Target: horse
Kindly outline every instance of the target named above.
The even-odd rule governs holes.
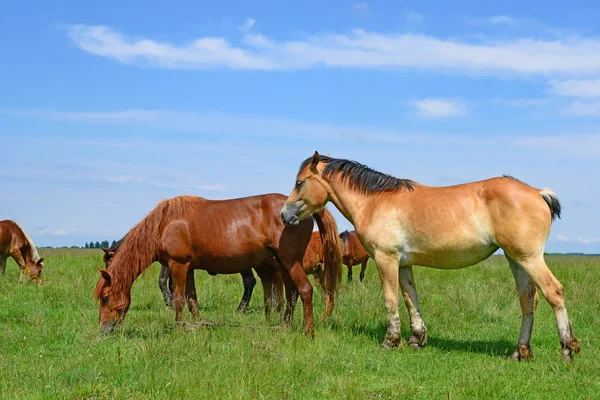
[[[275,293],[275,303],[278,310],[281,312],[283,295],[283,283],[277,267],[275,269],[270,259],[259,266],[254,267],[260,269],[259,276],[264,276],[264,274],[271,274]],[[161,268],[158,280],[159,287],[163,296],[165,304],[168,308],[172,308],[173,304],[173,280],[171,274],[167,265],[161,263]],[[242,277],[244,288],[244,292],[237,311],[247,312],[249,309],[249,304],[256,281],[253,273],[251,269],[239,273]],[[110,264],[111,260],[122,245],[124,238],[114,243],[108,248],[102,248],[104,253],[103,260],[106,269]],[[265,310],[270,310],[266,304]],[[216,275],[214,272],[209,275]]]
[[[360,281],[362,282],[364,278],[367,265],[368,264],[369,256],[360,241],[355,231],[350,231],[346,230],[340,234],[340,239],[342,240],[343,244],[342,262],[348,267],[348,281],[352,281],[352,270],[355,265],[361,264]]]
[[[503,250],[515,280],[522,312],[520,337],[516,349],[509,357],[514,360],[530,359],[532,355],[530,340],[535,310],[538,299],[536,286],[554,311],[564,360],[571,361],[580,350],[580,341],[574,336],[567,312],[563,287],[547,266],[543,257],[545,245],[553,220],[561,214],[560,203],[555,193],[548,189],[536,189],[508,175],[475,182],[443,187],[430,187],[408,179],[400,179],[375,171],[358,162],[315,154],[301,163],[293,190],[282,208],[281,217],[286,225],[294,226],[331,201],[354,226],[358,237],[368,253],[376,262],[382,283],[388,320],[387,335],[381,347],[387,349],[400,345],[400,321],[398,311],[398,282],[410,316],[411,334],[409,345],[418,350],[427,342],[427,330],[420,311],[413,275],[413,265],[445,269],[458,269],[476,264],[486,259],[499,249]]]
[[[268,194],[228,200],[210,200],[193,196],[180,196],[160,202],[144,219],[129,231],[107,269],[99,269],[101,275],[94,292],[94,298],[100,302],[99,322],[104,333],[111,333],[115,327],[123,322],[131,302],[131,288],[135,279],[155,260],[168,266],[174,281],[174,306],[177,325],[184,326],[183,309],[186,286],[192,284],[194,269],[203,269],[211,273],[229,274],[242,272],[272,257],[280,269],[286,288],[295,286],[296,290],[285,291],[287,303],[284,317],[285,323],[290,323],[293,315],[294,291],[300,296],[303,304],[305,334],[314,336],[314,322],[312,304],[313,289],[302,266],[302,260],[313,229],[313,221],[307,219],[293,227],[288,227],[283,224],[279,215],[287,196],[279,194]],[[313,215],[322,237],[326,263],[329,267],[326,276],[327,298],[324,315],[328,315],[333,311],[338,272],[341,268],[341,256],[337,242],[337,227],[333,215],[324,207]],[[195,319],[199,319],[196,295],[194,291],[187,296],[188,306]]]
[[[36,247],[29,235],[14,221],[10,220],[0,221],[0,273],[5,274],[6,270],[6,261],[9,256],[13,258],[20,268],[20,281],[23,282],[27,279],[27,274],[31,280],[37,283],[41,283],[41,275],[44,267],[43,260],[39,255]]]

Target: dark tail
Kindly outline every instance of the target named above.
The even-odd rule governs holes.
[[[325,310],[321,319],[323,319],[330,315],[334,308],[335,298],[338,283],[341,279],[341,250],[339,241],[337,225],[333,216],[326,207],[313,215],[319,229],[321,239],[323,247],[323,252],[325,275],[326,303]]]
[[[556,194],[552,190],[548,189],[540,189],[540,194],[547,204],[549,206],[553,222],[556,217],[561,218],[561,206],[558,198]]]

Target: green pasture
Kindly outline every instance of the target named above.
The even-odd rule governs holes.
[[[158,265],[152,267],[134,283],[131,306],[123,327],[107,338],[98,333],[98,307],[92,296],[101,263],[101,250],[64,250],[40,249],[46,266],[41,287],[18,283],[19,270],[11,259],[5,276],[0,276],[0,399],[338,399],[426,398],[435,399],[482,398],[520,399],[525,398],[600,398],[600,257],[547,256],[547,263],[565,288],[567,304],[575,335],[581,339],[581,353],[572,364],[563,364],[553,312],[542,297],[537,311],[532,340],[533,361],[517,363],[507,360],[517,341],[522,317],[512,275],[503,257],[495,256],[474,267],[456,271],[443,271],[415,267],[415,280],[420,295],[421,309],[430,334],[427,346],[417,353],[407,346],[390,352],[378,349],[386,330],[386,314],[378,275],[374,264],[370,263],[364,283],[358,282],[358,266],[353,283],[346,282],[345,273],[334,317],[316,325],[316,338],[303,337],[301,304],[297,306],[293,326],[285,327],[277,314],[267,322],[263,313],[261,285],[256,286],[249,314],[235,312],[243,290],[240,275],[210,277],[204,270],[195,272],[201,316],[215,325],[182,330],[174,325],[174,312],[165,308],[157,283]],[[408,316],[401,302],[402,330],[405,341],[409,337]],[[321,290],[314,289],[317,319],[323,308]]]

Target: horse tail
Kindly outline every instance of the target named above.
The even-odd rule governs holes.
[[[169,208],[170,200],[163,200],[141,221],[129,231],[123,239],[117,251],[112,259],[109,270],[111,277],[113,289],[119,292],[130,287],[134,280],[154,262],[158,254],[160,239],[160,228],[164,217]],[[102,287],[102,278],[96,287],[95,296],[96,300],[99,299]]]
[[[313,214],[318,227],[323,247],[323,254],[325,274],[326,304],[322,319],[326,318],[333,311],[335,299],[335,295],[337,290],[337,285],[341,280],[341,251],[339,243],[338,230],[336,222],[333,216],[326,207]]]
[[[539,193],[545,201],[550,209],[552,220],[554,221],[556,217],[561,218],[561,205],[557,196],[552,190],[548,189],[542,189]]]

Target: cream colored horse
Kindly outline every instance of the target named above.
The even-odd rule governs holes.
[[[503,249],[515,279],[523,315],[519,343],[511,358],[518,360],[532,358],[530,340],[537,298],[536,285],[553,309],[556,317],[563,357],[567,360],[572,360],[572,351],[579,352],[579,340],[573,335],[567,313],[562,286],[547,267],[543,257],[544,248],[554,217],[560,217],[560,205],[553,191],[535,189],[511,177],[502,177],[448,187],[430,187],[405,179],[399,179],[377,172],[357,162],[320,156],[316,151],[314,156],[304,161],[298,173],[295,186],[282,209],[281,217],[285,224],[295,225],[331,201],[352,224],[369,255],[375,259],[380,274],[388,317],[388,328],[386,338],[381,347],[388,348],[400,345],[400,322],[398,310],[398,282],[409,314],[412,334],[408,344],[417,349],[427,342],[427,330],[419,309],[417,292],[414,283],[412,265],[446,269],[457,269],[477,264],[492,255],[499,248]]]

